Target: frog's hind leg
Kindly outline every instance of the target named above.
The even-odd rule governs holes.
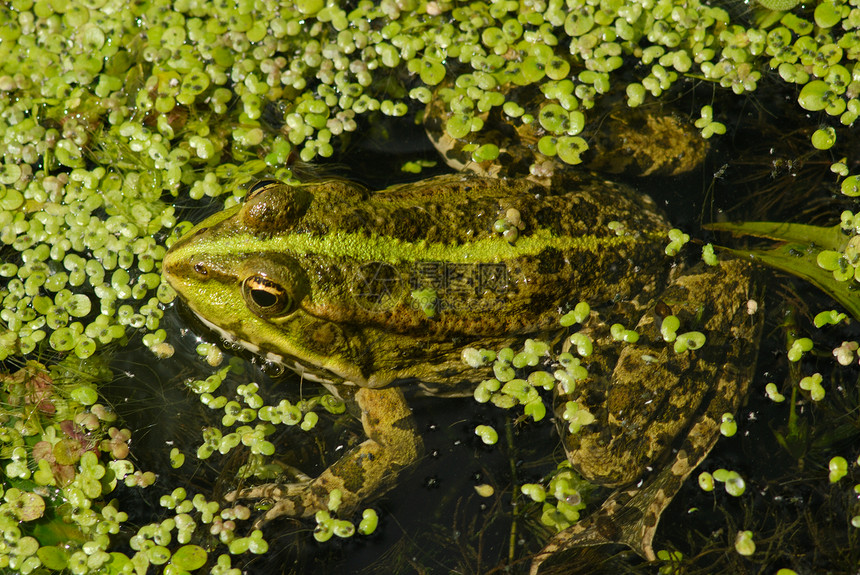
[[[638,344],[625,346],[618,363],[627,365],[626,371],[633,374],[650,373],[656,380],[651,389],[671,396],[688,388],[706,375],[711,380],[701,398],[697,414],[686,429],[680,428],[675,436],[680,439],[661,457],[649,463],[656,470],[638,481],[614,492],[597,511],[575,525],[555,535],[533,561],[531,573],[536,574],[541,564],[554,554],[573,548],[615,543],[625,544],[650,561],[657,559],[652,544],[660,517],[686,479],[706,457],[718,439],[722,414],[736,412],[745,395],[754,370],[763,321],[762,311],[754,312],[749,306],[757,297],[749,262],[727,259],[714,268],[698,266],[676,279],[660,298],[690,325],[699,317],[703,323],[701,329],[708,334],[707,348],[679,355],[664,349],[654,308],[643,316],[636,328],[643,336]],[[715,307],[701,315],[698,310],[702,297],[709,289],[714,292],[709,298]],[[633,397],[646,397],[634,378],[625,383],[634,390]],[[610,393],[630,393],[617,386],[622,384],[616,372]],[[631,447],[625,443],[628,434],[619,432],[617,439],[624,454]],[[662,410],[670,409],[671,402],[653,402]],[[601,458],[617,456],[616,452],[606,451]],[[648,356],[662,358],[658,365]],[[660,365],[660,371],[647,371]]]
[[[532,561],[531,575],[537,575],[540,565],[555,554],[574,548],[610,544],[624,544],[649,561],[657,559],[652,544],[661,515],[690,474],[707,455],[719,436],[719,420],[712,419],[710,413],[691,428],[690,435],[676,455],[674,463],[645,480],[643,484],[615,491],[603,504],[601,508],[583,520],[554,536]]]

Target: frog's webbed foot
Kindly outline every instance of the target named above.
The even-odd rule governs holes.
[[[355,394],[355,400],[362,413],[362,423],[367,439],[347,452],[315,478],[299,473],[294,473],[298,481],[290,483],[261,485],[231,492],[225,498],[231,502],[241,499],[272,500],[275,504],[256,523],[255,527],[282,516],[299,517],[310,517],[320,510],[327,509],[331,492],[339,489],[341,502],[338,512],[350,513],[366,500],[383,493],[393,486],[399,471],[417,460],[423,448],[421,440],[417,434],[410,410],[400,389],[395,387],[383,389],[359,389]]]
[[[624,544],[633,549],[637,554],[650,561],[657,559],[652,544],[656,531],[660,516],[687,476],[679,477],[667,470],[657,475],[642,487],[633,487],[616,491],[604,502],[601,508],[576,524],[556,534],[533,560],[530,573],[536,575],[542,563],[557,554],[574,548],[610,544]]]
[[[226,495],[225,499],[230,502],[242,500],[274,501],[274,505],[266,511],[264,515],[255,521],[254,528],[256,529],[277,518],[285,516],[292,517],[306,517],[311,515],[321,508],[325,508],[327,503],[327,493],[317,493],[312,488],[313,480],[305,475],[308,479],[293,483],[281,484],[271,483],[233,491]]]
[[[645,479],[643,483],[615,491],[603,504],[601,508],[583,520],[554,536],[533,560],[530,575],[537,575],[540,565],[555,554],[574,548],[607,544],[624,544],[649,561],[657,560],[653,547],[653,541],[661,516],[688,477],[705,457],[719,436],[719,431],[715,421],[709,414],[691,428],[689,436],[676,454],[673,461],[660,471]]]

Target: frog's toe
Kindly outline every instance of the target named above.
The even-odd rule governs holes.
[[[272,520],[281,517],[305,517],[313,515],[317,510],[325,507],[325,502],[318,499],[311,491],[309,487],[309,482],[298,482],[300,483],[279,484],[271,483],[233,491],[226,495],[225,499],[230,502],[241,500],[256,500],[261,503],[273,502],[272,507],[255,523],[255,527],[259,527]]]
[[[295,517],[305,515],[299,510],[304,507],[292,498],[283,498],[277,500],[273,506],[260,518],[255,522],[254,526],[255,530],[260,528],[270,521],[282,517]]]

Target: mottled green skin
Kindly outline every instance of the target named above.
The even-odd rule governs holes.
[[[583,299],[597,304],[630,298],[665,275],[668,261],[662,251],[668,225],[650,201],[626,188],[592,176],[566,177],[550,190],[526,180],[502,180],[463,175],[450,175],[372,193],[355,184],[337,180],[295,188],[280,184],[268,186],[240,207],[220,213],[197,226],[171,248],[164,261],[164,276],[197,314],[214,322],[229,336],[260,348],[261,352],[290,362],[297,360],[321,380],[377,388],[404,380],[420,380],[424,385],[459,383],[466,368],[460,360],[460,349],[476,343],[487,346],[521,336],[536,336],[558,329],[558,312]],[[431,318],[414,302],[409,281],[420,265],[460,265],[467,273],[482,264],[496,264],[492,289],[479,285],[437,286],[438,312]],[[247,277],[259,274],[291,289],[297,306],[286,314],[270,316],[248,313],[241,286]],[[492,228],[512,207],[521,213],[521,230],[513,246]],[[384,298],[371,297],[387,288],[380,283],[368,285],[368,273],[382,269],[390,281]],[[607,225],[619,221],[627,232],[619,235]]]

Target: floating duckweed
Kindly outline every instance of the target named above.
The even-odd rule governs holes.
[[[318,421],[319,417],[315,412],[309,412],[304,415],[304,417],[300,426],[303,431],[309,431],[315,427]]]
[[[581,156],[588,148],[586,141],[582,138],[578,136],[561,136],[556,143],[556,152],[559,158],[564,162],[570,165],[575,165],[582,162]],[[577,133],[581,130],[581,122],[577,119],[582,116],[581,113],[572,113],[572,117],[575,118],[571,130]]]
[[[777,386],[771,382],[766,385],[765,389],[768,396],[771,400],[777,403],[783,402],[785,400],[785,396],[779,393]]]
[[[494,161],[498,158],[500,151],[497,145],[493,144],[485,144],[480,146],[474,151],[472,153],[472,160],[476,162]]]
[[[514,379],[504,384],[501,389],[501,393],[514,399],[518,403],[524,405],[534,402],[539,401],[539,396],[534,387],[529,384],[526,380],[520,379]]]
[[[819,401],[823,399],[825,395],[825,391],[822,385],[823,378],[819,372],[812,375],[802,378],[799,383],[799,387],[804,390],[810,392],[810,396],[813,401]]]
[[[555,371],[553,375],[560,384],[563,393],[570,393],[574,390],[576,382],[588,378],[588,372],[579,359],[574,357],[568,353],[562,353],[558,359],[564,368]]]
[[[541,370],[539,371],[534,371],[528,375],[528,382],[535,387],[542,387],[548,391],[555,387],[555,378],[551,373]]]
[[[702,347],[706,341],[706,337],[703,333],[696,331],[692,331],[677,335],[677,338],[674,343],[674,351],[679,354],[691,350],[696,350]]]
[[[702,136],[703,138],[708,139],[715,134],[721,135],[726,132],[726,128],[724,124],[713,120],[713,110],[711,106],[707,105],[702,107],[700,112],[701,116],[699,119],[695,121],[695,126],[701,130]]]
[[[344,520],[334,520],[332,529],[334,534],[335,535],[341,538],[348,538],[353,536],[355,532],[355,526],[351,522]]]
[[[626,86],[627,102],[628,106],[632,108],[640,106],[644,101],[647,94],[645,87],[639,83],[631,83]]]
[[[475,434],[480,437],[484,444],[489,445],[494,445],[498,440],[498,434],[493,427],[486,425],[480,425],[475,428]]]
[[[83,405],[94,405],[98,399],[98,393],[92,386],[86,385],[82,385],[71,390],[70,397],[75,401]]]
[[[170,450],[170,463],[172,468],[176,469],[180,467],[184,464],[185,456],[175,447]]]
[[[503,357],[501,351],[493,365],[494,376],[501,382],[507,382],[511,380],[515,377],[515,371],[510,365],[510,361],[513,359],[512,352],[510,357]]]
[[[753,538],[753,532],[748,530],[747,531],[738,531],[735,541],[735,548],[738,554],[745,556],[750,556],[754,554],[756,547]]]
[[[719,263],[712,244],[708,243],[703,246],[702,253],[702,259],[707,265],[711,266],[715,266]]]
[[[847,177],[849,174],[847,163],[847,158],[842,158],[839,162],[835,162],[831,164],[830,168],[831,172],[843,177]]]
[[[831,250],[821,250],[817,256],[817,262],[818,266],[825,270],[833,272],[833,277],[836,281],[843,282],[855,278],[858,272],[845,256],[842,252]]]
[[[681,230],[673,228],[674,229],[669,230],[668,235],[670,242],[666,247],[665,250],[666,255],[673,257],[677,254],[684,245],[689,242],[690,236],[682,232]]]
[[[582,357],[587,357],[591,355],[593,351],[593,344],[590,337],[583,333],[578,333],[570,335],[569,342],[576,347],[577,353]]]
[[[414,290],[411,292],[411,296],[417,308],[422,310],[428,318],[435,317],[438,300],[436,291],[432,287],[419,290]]]
[[[847,475],[848,470],[847,467],[847,461],[844,457],[836,456],[829,461],[829,479],[830,483],[835,483]]]
[[[576,435],[582,426],[592,423],[596,420],[593,414],[583,407],[576,401],[568,401],[565,405],[565,410],[563,414],[563,419],[568,422],[568,432]]]
[[[362,513],[362,519],[359,524],[357,529],[360,534],[365,535],[369,535],[376,531],[378,524],[378,516],[375,510],[371,509],[365,509]]]
[[[742,495],[745,490],[745,483],[741,476],[736,472],[724,469],[719,469],[713,472],[713,476],[714,480],[724,483],[726,491],[731,495],[737,497]]]
[[[346,410],[346,404],[342,399],[330,394],[326,394],[320,397],[320,403],[326,411],[332,414],[343,414]]]
[[[710,473],[706,472],[701,472],[698,477],[698,481],[700,488],[704,491],[709,492],[714,490],[714,478]]]
[[[801,2],[798,0],[758,0],[758,3],[769,10],[777,11],[781,12],[791,10]]]
[[[332,489],[328,494],[328,498],[327,507],[329,511],[335,512],[340,506],[342,501],[342,497],[343,493],[340,489]]]
[[[800,360],[804,354],[812,350],[813,346],[813,341],[809,338],[799,338],[794,340],[787,354],[789,361],[796,362]]]
[[[170,550],[163,546],[159,545],[155,545],[145,550],[146,556],[153,565],[161,565],[167,563],[171,556]]]
[[[805,109],[809,111],[819,111],[827,109],[837,105],[835,102],[837,97],[831,90],[829,85],[822,80],[814,80],[804,85],[798,97],[799,104]]]
[[[855,361],[855,354],[860,346],[857,341],[843,341],[841,345],[833,350],[833,354],[839,364],[845,366],[849,365]]]
[[[490,497],[495,494],[495,490],[491,485],[487,484],[481,484],[473,487],[478,495],[485,498]]]
[[[637,343],[639,336],[636,331],[627,329],[622,324],[615,323],[610,328],[610,332],[613,338],[617,341],[623,341],[629,343]]]
[[[731,437],[736,434],[737,430],[737,424],[732,413],[724,413],[721,418],[720,431],[723,436],[727,437]]]
[[[662,320],[661,327],[661,333],[663,338],[667,343],[671,343],[675,341],[677,336],[677,330],[680,326],[680,320],[675,315],[669,315]]]
[[[657,552],[657,559],[664,562],[672,564],[678,564],[683,560],[684,556],[680,551],[675,551],[661,550]]]
[[[852,175],[844,179],[840,187],[841,193],[847,196],[852,197],[860,196],[860,176],[856,175]]]
[[[551,157],[557,155],[557,146],[558,138],[554,136],[547,135],[540,138],[538,142],[538,151],[543,155]]]
[[[525,112],[525,110],[515,102],[507,101],[503,105],[503,110],[505,114],[511,118],[518,118],[522,116]]]
[[[445,67],[439,62],[426,58],[421,60],[417,66],[419,75],[422,81],[429,86],[434,86],[440,83],[445,78]]]
[[[472,118],[465,114],[453,114],[447,121],[445,131],[452,137],[458,139],[464,138],[469,134],[472,129]]]
[[[577,303],[573,310],[568,313],[573,313],[572,318],[575,323],[582,323],[589,317],[591,310],[589,304],[586,302],[582,301]]]
[[[478,349],[467,347],[462,351],[462,361],[471,367],[476,368],[486,365],[495,360],[496,356],[495,352],[485,349]]]
[[[813,134],[811,140],[813,147],[820,150],[826,150],[831,148],[834,144],[836,140],[836,133],[834,128],[829,126],[816,130]]]
[[[314,530],[314,537],[318,542],[323,543],[329,540],[333,536],[334,522],[327,511],[318,511],[315,516],[315,520],[317,521],[317,525]]]
[[[524,403],[524,412],[525,416],[530,417],[536,422],[542,420],[546,415],[546,406],[540,398],[537,398]]]
[[[546,492],[543,486],[539,484],[523,484],[521,488],[522,493],[530,498],[535,502],[542,503],[546,498]]]

